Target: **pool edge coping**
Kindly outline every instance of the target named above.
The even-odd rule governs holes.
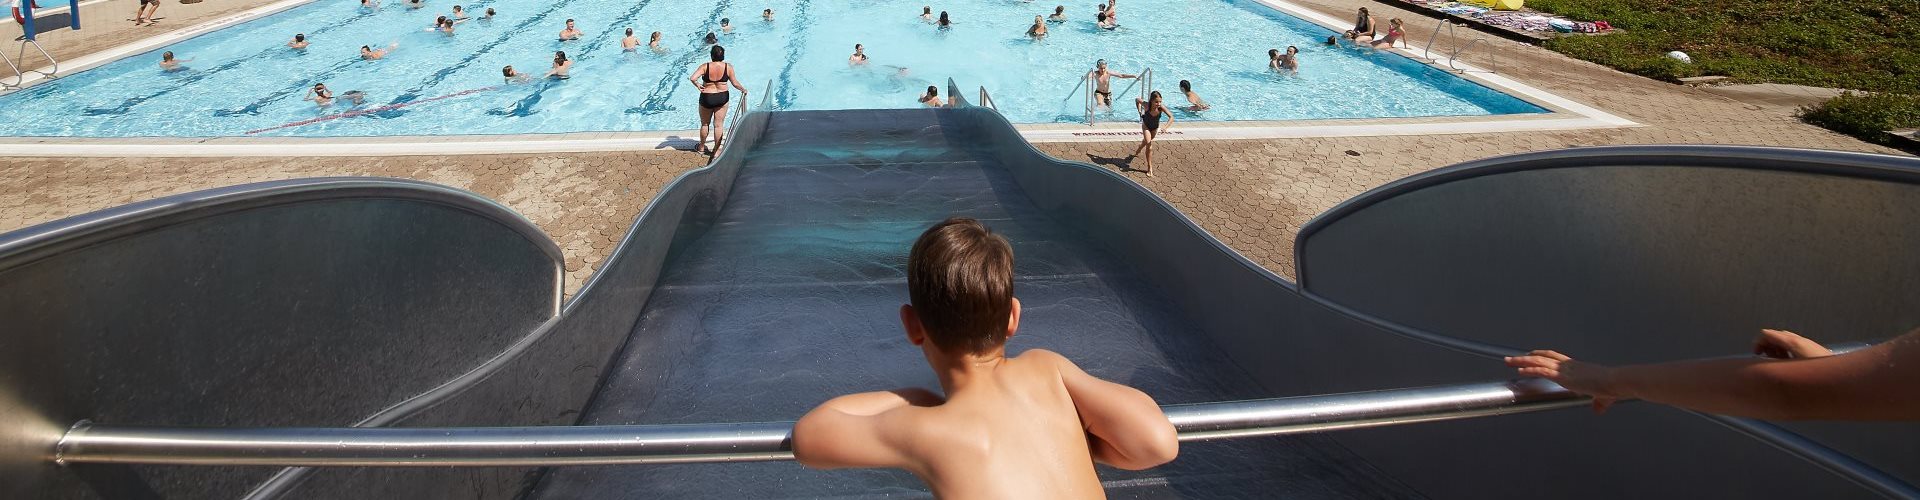
[[[418,136],[294,137],[249,138],[244,136],[99,138],[0,136],[0,157],[249,157],[467,155],[691,149],[690,131],[588,132],[536,134]],[[1170,128],[1164,140],[1227,140],[1337,137],[1468,134],[1637,127],[1641,124],[1445,56],[1430,58],[1416,56],[1410,46],[1389,49],[1415,62],[1439,68],[1459,68],[1449,73],[1546,109],[1548,113],[1475,116],[1273,121],[1189,121],[1199,125]],[[312,0],[284,0],[75,58],[71,72],[79,72],[316,1]],[[1141,133],[1132,122],[1103,122],[1092,125],[1056,123],[1023,123],[1014,125],[1030,143],[1135,141]],[[1339,32],[1341,23],[1330,15],[1282,0],[1253,0],[1268,8]],[[21,83],[21,90],[56,78],[37,76]]]

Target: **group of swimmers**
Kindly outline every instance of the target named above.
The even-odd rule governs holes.
[[[1379,36],[1375,22],[1373,18],[1366,7],[1360,7],[1358,11],[1354,28],[1344,33],[1344,38],[1352,41],[1357,45],[1375,48],[1390,48],[1404,38],[1403,21],[1398,18],[1389,19],[1389,28],[1385,36]],[[1327,45],[1339,45],[1339,39],[1330,36],[1327,41]]]

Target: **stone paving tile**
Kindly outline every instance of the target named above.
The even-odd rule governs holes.
[[[1304,223],[1341,201],[1394,180],[1438,167],[1492,156],[1576,146],[1672,143],[1743,144],[1900,153],[1803,124],[1787,115],[1699,90],[1624,74],[1535,47],[1489,37],[1498,50],[1502,75],[1645,124],[1636,128],[1464,135],[1365,137],[1252,140],[1165,141],[1156,147],[1156,177],[1127,173],[1254,262],[1285,276],[1293,276],[1292,239]],[[100,158],[38,159],[0,158],[0,232],[163,195],[249,182],[313,176],[372,175],[420,179],[470,190],[516,209],[551,234],[567,254],[567,290],[575,290],[589,276],[648,200],[672,177],[701,163],[702,156],[675,151],[478,156],[357,158]],[[1093,162],[1113,169],[1125,164],[1133,143],[1039,143],[1040,150],[1067,160]],[[1411,23],[1416,44],[1434,20],[1383,4],[1358,0],[1293,0],[1343,18],[1363,4],[1384,18],[1401,17]]]

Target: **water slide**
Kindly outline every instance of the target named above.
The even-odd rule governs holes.
[[[503,207],[465,192],[413,181],[361,178],[312,179],[239,186],[154,200],[2,234],[0,241],[0,497],[510,498],[922,496],[913,477],[894,471],[811,471],[783,459],[784,423],[837,393],[937,384],[898,328],[906,247],[926,225],[953,214],[978,217],[1013,242],[1025,318],[1011,349],[1056,349],[1098,376],[1138,386],[1167,406],[1186,437],[1177,462],[1144,472],[1101,470],[1113,497],[1753,498],[1915,498],[1920,467],[1920,424],[1768,423],[1627,403],[1598,418],[1560,391],[1550,406],[1520,401],[1540,384],[1515,383],[1494,356],[1541,345],[1612,363],[1740,354],[1756,327],[1789,327],[1833,343],[1875,343],[1919,325],[1920,160],[1872,155],[1764,148],[1667,146],[1575,149],[1496,158],[1435,170],[1364,193],[1312,221],[1295,242],[1300,281],[1285,280],[1243,259],[1138,185],[1096,166],[1056,160],[1034,151],[996,111],[964,104],[951,109],[752,112],[740,118],[731,145],[711,167],[683,174],[650,204],[600,271],[563,303],[561,253],[536,227]],[[1454,397],[1462,387],[1497,388],[1514,411],[1469,408]],[[1381,417],[1383,409],[1426,404],[1426,417]],[[1272,433],[1274,418],[1316,422]]]

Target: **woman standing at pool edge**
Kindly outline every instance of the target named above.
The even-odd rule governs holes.
[[[726,116],[726,108],[730,97],[729,84],[740,91],[743,101],[747,96],[747,89],[740,83],[734,68],[731,64],[724,62],[724,48],[716,44],[710,49],[711,61],[698,67],[689,80],[700,89],[699,112],[701,123],[699,143],[696,151],[716,156],[722,146]],[[714,140],[712,149],[705,147],[710,127]]]
[[[1158,134],[1166,128],[1159,122],[1164,118],[1169,126],[1174,120],[1163,103],[1161,93],[1154,90],[1150,95],[1150,100],[1144,101],[1136,97],[1136,107],[1139,111],[1142,122],[1143,140],[1130,158],[1145,153],[1145,167],[1142,171],[1149,177],[1152,177],[1152,143]]]

